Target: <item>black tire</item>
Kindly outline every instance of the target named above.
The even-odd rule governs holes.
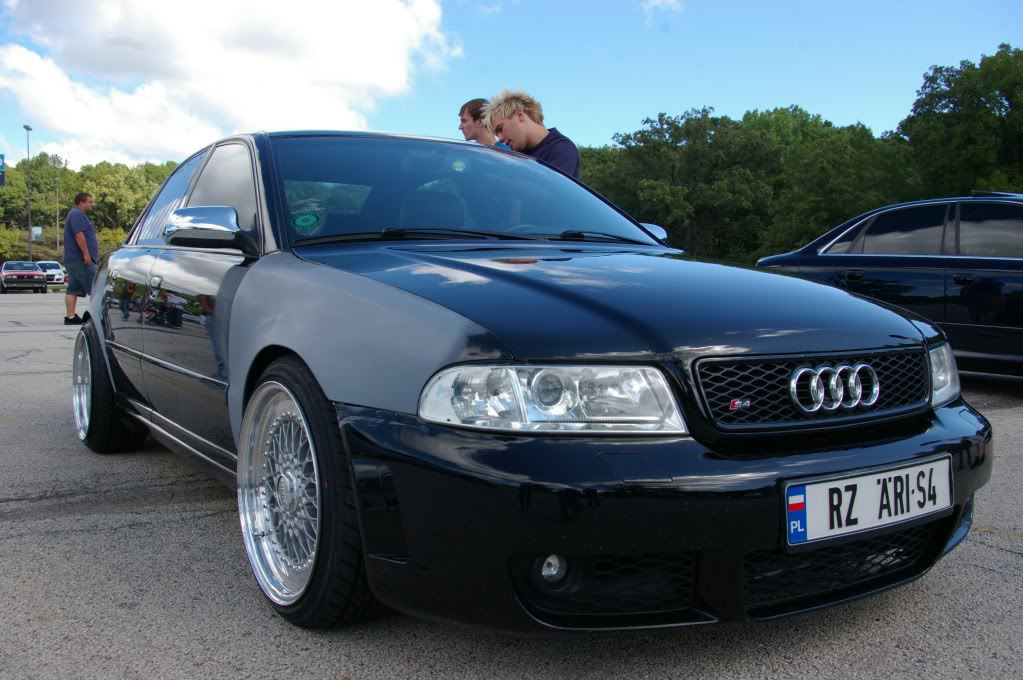
[[[306,365],[296,357],[286,357],[271,364],[262,374],[246,406],[240,434],[238,465],[238,501],[245,547],[256,579],[269,602],[282,617],[298,626],[314,628],[359,622],[381,610],[368,585],[349,465],[337,423],[336,412]],[[308,538],[314,530],[311,551]],[[272,438],[274,445],[264,445]]]
[[[40,289],[40,291],[43,295],[44,294],[48,293],[48,288],[49,287],[45,286]]]
[[[4,286],[1,283],[0,286],[0,294],[6,294],[8,293],[8,289]]]
[[[89,448],[98,453],[113,453],[140,448],[146,438],[147,432],[134,423],[127,422],[124,415],[116,403],[106,364],[102,355],[95,327],[91,319],[82,325],[76,338],[73,359],[73,406],[76,434]]]

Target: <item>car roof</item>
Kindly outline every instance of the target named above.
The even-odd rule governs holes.
[[[975,191],[969,196],[958,196],[939,198],[923,199],[882,206],[862,213],[842,222],[793,252],[816,250],[824,243],[829,242],[855,224],[878,213],[900,208],[946,203],[951,201],[964,202],[989,202],[993,200],[1017,203],[1023,203],[1023,194],[1007,192],[983,191]]]

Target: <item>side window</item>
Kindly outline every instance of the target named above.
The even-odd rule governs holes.
[[[874,221],[865,235],[863,246],[863,253],[917,255],[936,255],[941,253],[941,247],[947,204],[937,204],[890,211],[879,215]]]
[[[179,207],[195,173],[206,154],[205,150],[187,160],[175,169],[152,202],[140,228],[137,244],[144,245],[163,244],[162,231],[171,212]]]
[[[202,172],[188,201],[188,206],[231,206],[237,210],[239,227],[246,230],[254,229],[256,222],[256,194],[249,151],[245,145],[236,143],[229,143],[216,148]]]
[[[1016,205],[987,203],[962,203],[959,234],[959,254],[969,256],[1000,257],[1023,257],[1023,206]]]
[[[866,220],[847,230],[839,236],[832,245],[825,250],[823,254],[844,254],[848,253],[850,248],[855,241],[857,236],[862,228],[863,224]]]

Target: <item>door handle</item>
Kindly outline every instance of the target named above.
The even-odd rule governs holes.
[[[845,272],[845,279],[848,281],[858,281],[863,280],[864,272],[860,270],[849,270]]]
[[[976,276],[969,274],[953,274],[953,280],[957,285],[964,286],[968,286],[976,281]]]

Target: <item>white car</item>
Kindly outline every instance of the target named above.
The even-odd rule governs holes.
[[[55,261],[40,261],[36,263],[46,274],[47,283],[51,285],[61,285],[65,283],[65,273],[60,263]]]

